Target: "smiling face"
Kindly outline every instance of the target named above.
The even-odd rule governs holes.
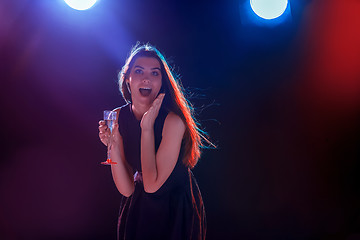
[[[151,57],[138,57],[135,61],[130,71],[129,78],[126,79],[126,83],[130,85],[129,86],[131,93],[132,102],[137,103],[150,105],[154,100],[157,96],[161,88],[162,84],[161,66],[159,61],[155,58]]]

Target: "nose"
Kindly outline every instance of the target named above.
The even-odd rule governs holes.
[[[142,82],[145,83],[149,83],[151,81],[147,78],[143,78]]]
[[[145,75],[142,80],[143,83],[149,83],[150,82],[150,78],[146,75]]]

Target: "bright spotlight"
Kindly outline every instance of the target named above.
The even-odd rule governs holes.
[[[63,0],[72,8],[78,10],[86,10],[90,8],[95,4],[97,0]]]
[[[259,17],[270,20],[270,19],[274,19],[282,15],[286,9],[288,4],[288,0],[250,0],[250,5],[253,10]]]

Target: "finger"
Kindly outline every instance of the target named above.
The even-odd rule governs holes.
[[[165,95],[165,93],[160,93],[157,97],[157,99],[160,99],[164,97]]]
[[[101,139],[105,139],[109,137],[109,134],[107,133],[99,133],[99,138]]]
[[[151,110],[157,107],[159,103],[159,99],[157,97],[153,102],[150,108],[149,107],[149,111],[151,108]]]
[[[104,143],[106,145],[109,139],[109,137],[105,134],[99,134],[99,137],[102,143]]]
[[[161,93],[158,97],[158,98],[162,103],[163,98],[164,100],[165,94],[166,93]]]
[[[104,120],[100,120],[99,123],[99,125],[105,125],[105,121]]]
[[[160,108],[162,104],[165,96],[165,94],[162,94],[162,97],[160,99],[159,106]]]
[[[165,95],[164,93],[163,93],[159,95],[156,100],[157,100],[157,103],[156,104],[160,106],[161,106],[162,103]]]
[[[155,111],[158,112],[162,104],[164,98],[164,94],[163,94],[159,95],[159,96],[156,100],[156,102],[154,106],[155,107]]]
[[[103,133],[107,131],[108,129],[109,128],[105,125],[106,126],[99,126],[99,128],[98,128],[100,133]]]
[[[163,99],[164,98],[164,94],[159,94],[161,95],[158,95],[156,99],[158,103],[159,102],[160,103]]]
[[[107,129],[107,125],[99,125],[99,127],[97,128],[102,129]]]

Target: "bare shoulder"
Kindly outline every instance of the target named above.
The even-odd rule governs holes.
[[[173,133],[176,132],[180,133],[184,133],[186,127],[184,122],[179,116],[172,112],[169,112],[165,120],[164,125],[163,134],[164,132],[164,131]]]

